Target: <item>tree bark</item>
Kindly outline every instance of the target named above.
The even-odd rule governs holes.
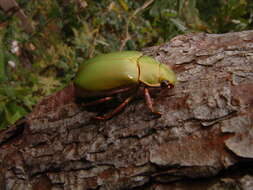
[[[221,34],[206,34],[200,33],[177,36],[168,43],[163,45],[144,49],[144,53],[152,56],[164,63],[169,65],[177,72],[178,82],[173,90],[163,90],[154,97],[156,108],[164,114],[159,118],[155,118],[150,115],[143,99],[138,99],[133,102],[120,114],[108,121],[97,121],[92,119],[97,113],[92,110],[86,110],[75,100],[73,86],[68,87],[44,99],[29,116],[10,128],[0,132],[0,190],[77,190],[81,189],[118,190],[122,189],[171,190],[179,189],[186,190],[240,189],[253,190],[253,184],[253,88],[253,30],[244,32]]]

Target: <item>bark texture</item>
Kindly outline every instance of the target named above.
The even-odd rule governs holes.
[[[97,114],[84,109],[75,101],[73,89],[71,85],[63,90],[44,99],[29,116],[12,127],[0,133],[0,190],[77,190],[95,189],[104,190],[137,189],[154,190],[197,190],[236,189],[253,190],[253,184],[253,56],[253,30],[244,32],[223,34],[219,35],[202,33],[183,35],[174,38],[170,42],[160,46],[145,49],[144,52],[173,67],[178,77],[178,82],[173,90],[163,90],[154,98],[156,108],[163,113],[162,118],[153,118],[146,107],[143,99],[136,100],[119,115],[108,121],[96,121],[91,118]]]

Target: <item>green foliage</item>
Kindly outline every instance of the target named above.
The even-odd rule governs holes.
[[[139,50],[145,47],[161,44],[180,34],[198,31],[219,33],[252,29],[252,22],[253,2],[249,0],[140,0],[102,0],[48,0],[38,1],[16,0],[27,16],[30,23],[35,29],[31,34],[25,32],[20,25],[20,19],[9,13],[7,14],[0,10],[0,128],[4,128],[25,116],[42,97],[51,94],[67,85],[74,76],[79,63],[97,54],[121,50]]]
[[[209,28],[212,28],[211,32],[218,33],[223,33],[233,31],[240,31],[245,30],[252,29],[253,7],[253,1],[247,0],[223,0],[215,1],[211,0],[207,0],[205,1],[198,1],[197,6],[199,10],[200,14],[200,15],[203,19],[209,26]]]
[[[0,82],[3,82],[4,81],[6,77],[5,70],[4,53],[4,48],[3,43],[1,38],[2,36],[0,32]]]

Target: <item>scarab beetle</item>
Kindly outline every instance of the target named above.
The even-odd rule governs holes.
[[[134,97],[136,93],[136,90],[142,87],[146,102],[152,113],[159,114],[161,113],[155,111],[153,107],[153,102],[149,92],[149,88],[170,88],[174,87],[176,80],[176,76],[172,69],[166,65],[159,62],[153,58],[137,51],[124,51],[112,53],[103,54],[90,59],[80,65],[79,69],[73,83],[77,86],[79,92],[78,94],[83,97],[102,97],[94,102],[87,103],[86,106],[96,104],[110,100],[116,94],[128,91],[133,91],[133,94],[128,97],[117,107],[111,112],[103,116],[95,117],[101,120],[109,119],[123,109]]]

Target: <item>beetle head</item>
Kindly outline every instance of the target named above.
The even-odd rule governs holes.
[[[162,64],[160,64],[159,69],[160,86],[163,88],[173,88],[176,82],[176,76],[175,74],[169,66]]]
[[[170,81],[167,80],[162,80],[160,84],[161,88],[172,88],[175,86],[172,84],[168,82]]]

